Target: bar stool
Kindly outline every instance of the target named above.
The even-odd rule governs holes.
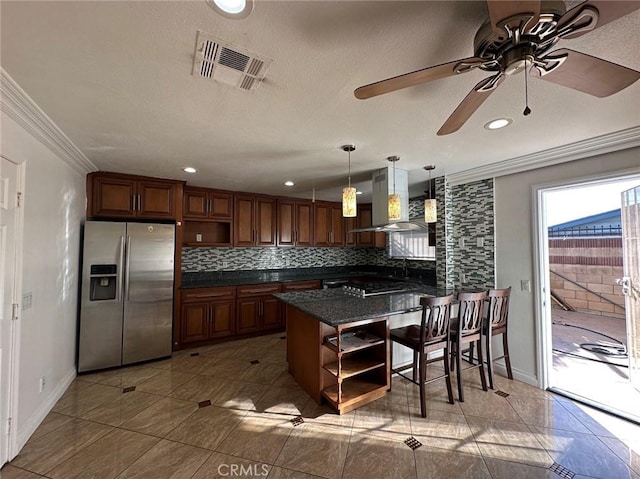
[[[390,330],[390,336],[391,340],[413,350],[413,363],[392,370],[392,373],[396,373],[420,387],[421,417],[426,418],[426,396],[425,385],[440,379],[445,379],[447,388],[449,403],[454,403],[448,358],[450,353],[450,313],[453,295],[444,297],[421,297],[420,303],[422,307],[421,325],[415,324]],[[427,364],[442,360],[444,364],[444,374],[427,380]],[[428,360],[428,353],[440,350],[444,350],[443,356]],[[408,377],[401,372],[413,367],[413,378]]]
[[[484,303],[487,296],[487,291],[475,293],[459,293],[458,297],[459,309],[458,318],[452,320],[450,336],[451,340],[451,370],[457,369],[457,380],[459,401],[464,403],[464,394],[462,384],[462,370],[461,363],[463,347],[466,344],[477,344],[478,350],[479,364],[472,364],[463,370],[476,368],[480,368],[480,376],[483,390],[487,392],[487,387],[483,363],[481,333],[483,328],[484,308]]]
[[[500,359],[504,359],[508,377],[511,381],[513,377],[510,361],[507,334],[507,325],[511,287],[503,289],[492,289],[488,291],[488,313],[483,333],[485,337],[487,357],[487,368],[490,388],[494,390],[493,371],[493,362]],[[502,334],[503,354],[502,356],[494,358],[491,337]]]

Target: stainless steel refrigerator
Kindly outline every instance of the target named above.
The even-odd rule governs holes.
[[[86,221],[84,226],[78,350],[78,373],[139,362],[171,355],[172,343],[175,225],[146,223],[91,221]]]

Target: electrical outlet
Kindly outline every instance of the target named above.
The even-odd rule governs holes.
[[[196,234],[196,242],[202,242],[202,234]]]
[[[45,389],[46,384],[46,380],[44,376],[41,376],[39,382],[39,392],[42,393]]]
[[[479,237],[477,238],[476,239],[476,246],[480,248],[484,247],[484,239],[483,237]]]
[[[222,261],[222,268],[228,268],[229,264],[228,261]]]
[[[530,280],[521,280],[521,291],[530,292],[531,292],[531,284]]]
[[[23,294],[22,301],[22,310],[24,310],[28,309],[32,307],[33,296],[32,292],[27,292]]]
[[[462,283],[466,283],[467,281],[467,277],[466,273],[461,273],[461,281]]]
[[[463,237],[462,236],[459,240],[459,246],[460,248],[464,248],[465,246],[465,238]]]

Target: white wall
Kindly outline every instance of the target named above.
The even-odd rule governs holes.
[[[2,110],[1,122],[2,154],[14,161],[25,165],[23,267],[22,294],[31,292],[33,296],[32,308],[22,311],[20,340],[17,432],[18,446],[22,446],[75,376],[76,317],[80,236],[80,226],[85,210],[85,177],[83,173],[70,167]],[[44,391],[39,393],[39,381],[44,375],[46,382]]]
[[[496,278],[497,288],[513,286],[509,317],[509,343],[512,365],[516,378],[536,385],[538,377],[536,343],[535,288],[533,284],[535,263],[534,238],[534,220],[533,187],[555,183],[567,180],[592,178],[599,175],[608,176],[613,172],[629,172],[632,168],[640,172],[640,148],[637,147],[585,159],[501,177],[495,179],[496,266]],[[523,292],[520,288],[520,280],[532,280],[532,292]]]

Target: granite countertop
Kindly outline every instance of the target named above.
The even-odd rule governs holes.
[[[409,286],[410,291],[363,297],[350,294],[339,288],[274,294],[278,299],[331,326],[361,320],[377,318],[421,310],[420,297],[425,295],[438,296],[448,294],[438,290],[434,287],[415,283],[413,286]]]
[[[343,279],[343,278],[368,276],[382,278],[396,277],[401,276],[396,268],[376,267],[357,269],[350,267],[327,267],[325,268],[296,268],[276,270],[270,270],[215,272],[186,272],[182,273],[181,289],[243,285],[252,284],[281,283],[310,280]],[[435,283],[435,272],[429,277],[429,271],[411,271],[411,280],[431,284]]]

